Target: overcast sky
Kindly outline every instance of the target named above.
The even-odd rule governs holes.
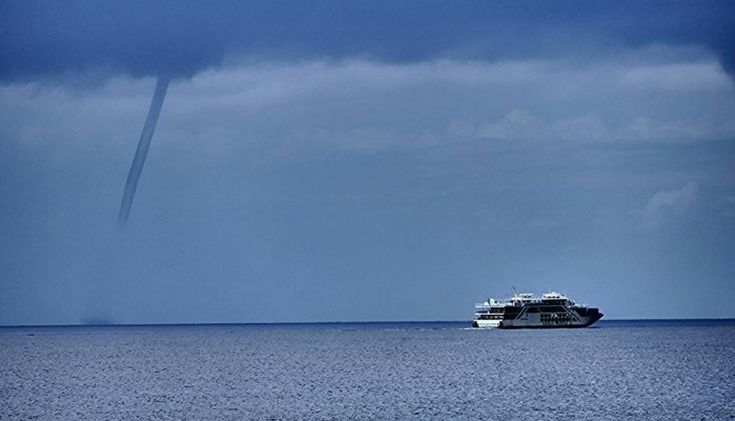
[[[238,3],[6,1],[0,4],[0,324],[71,324],[89,321],[148,323],[412,320],[470,320],[474,302],[518,292],[562,291],[577,301],[599,306],[607,318],[735,317],[735,106],[733,2],[260,2]],[[172,78],[127,226],[117,226],[117,212],[128,170],[158,76]]]

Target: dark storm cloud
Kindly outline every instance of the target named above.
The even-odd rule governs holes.
[[[123,73],[135,76],[154,76],[187,77],[207,68],[220,65],[227,55],[278,59],[359,57],[391,62],[410,62],[439,58],[486,59],[601,55],[612,50],[656,44],[679,45],[703,45],[713,51],[731,74],[735,67],[734,29],[730,19],[735,13],[735,3],[727,1],[701,2],[595,2],[579,1],[557,2],[471,2],[423,1],[419,2],[331,1],[304,2],[296,1],[208,2],[149,1],[123,2],[101,1],[11,1],[0,4],[0,77],[5,83],[50,78],[90,71],[104,75]]]

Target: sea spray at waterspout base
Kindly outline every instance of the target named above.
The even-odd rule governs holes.
[[[169,83],[169,78],[163,76],[158,78],[149,110],[138,144],[127,178],[119,211],[118,218],[119,225],[123,226],[128,220],[138,182],[141,174],[160,113],[166,94]]]

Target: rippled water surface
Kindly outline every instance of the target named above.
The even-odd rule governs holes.
[[[543,419],[682,419],[735,419],[735,321],[602,322],[592,328],[563,330],[473,330],[460,323],[433,323],[102,327],[0,328],[0,419],[484,419],[538,420]]]

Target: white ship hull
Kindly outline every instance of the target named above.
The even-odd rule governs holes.
[[[497,328],[501,327],[502,321],[503,320],[475,320],[473,323],[473,327],[480,328]]]
[[[504,329],[521,328],[563,328],[586,327],[597,321],[597,319],[592,319],[588,317],[579,317],[579,320],[563,321],[546,321],[542,322],[538,314],[531,314],[528,318],[524,318],[511,320],[481,320],[483,319],[474,320],[473,327],[482,328],[500,328]]]

